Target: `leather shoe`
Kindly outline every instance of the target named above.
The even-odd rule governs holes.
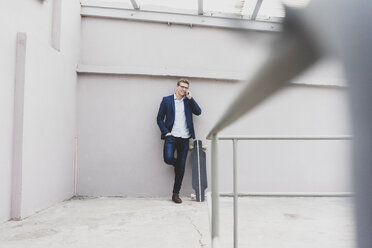
[[[180,203],[182,203],[182,201],[180,197],[179,198],[179,194],[173,193],[172,197],[172,201],[179,204]]]

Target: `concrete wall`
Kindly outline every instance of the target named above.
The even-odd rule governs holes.
[[[114,75],[100,75],[89,73],[80,75],[78,79],[78,131],[79,141],[78,164],[78,195],[168,196],[171,192],[173,180],[173,170],[162,161],[162,142],[159,138],[160,132],[156,124],[156,115],[162,97],[174,93],[177,78],[168,76]],[[82,64],[107,68],[140,68],[146,75],[146,70],[157,70],[181,68],[184,76],[191,71],[202,75],[204,71],[217,71],[227,75],[233,72],[251,74],[268,54],[263,48],[275,34],[251,32],[246,34],[227,29],[196,27],[132,21],[91,18],[82,18]],[[351,191],[349,176],[349,141],[240,141],[239,146],[239,186],[241,192],[338,192]],[[348,135],[349,131],[346,88],[333,85],[344,85],[339,65],[323,60],[316,68],[294,81],[300,85],[291,87],[279,93],[223,132],[227,134],[282,135]],[[197,137],[210,145],[205,137],[241,86],[235,81],[191,78],[191,91],[203,110],[202,116],[194,118]],[[231,142],[221,142],[220,154],[221,164],[221,192],[231,192],[232,159]],[[190,184],[190,167],[188,163],[181,194],[188,194],[192,192]],[[210,168],[210,155],[208,150],[207,163]]]
[[[0,62],[0,111],[1,115],[0,134],[0,200],[0,222],[10,219],[12,187],[12,165],[14,114],[14,96],[16,53],[16,38],[17,32],[27,33],[25,76],[23,127],[22,145],[23,155],[18,154],[14,156],[22,156],[22,172],[17,177],[23,179],[18,183],[22,184],[20,201],[22,218],[62,200],[70,198],[73,194],[74,138],[76,134],[75,102],[76,96],[76,66],[79,56],[80,28],[80,5],[78,0],[63,0],[61,7],[60,52],[51,46],[53,15],[53,1],[20,0],[18,1],[0,1],[0,20],[1,26],[0,53],[2,58]]]

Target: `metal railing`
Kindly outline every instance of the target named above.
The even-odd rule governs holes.
[[[213,248],[219,247],[219,208],[218,161],[217,157],[219,133],[226,127],[233,123],[246,113],[288,85],[290,80],[301,73],[324,55],[332,54],[339,58],[344,66],[344,71],[350,87],[353,139],[353,174],[356,194],[355,198],[357,233],[357,242],[359,248],[369,248],[372,244],[371,228],[372,224],[372,193],[370,189],[372,185],[370,178],[372,174],[372,154],[369,149],[372,145],[372,134],[371,130],[372,122],[371,108],[372,104],[372,75],[371,71],[372,43],[372,17],[370,13],[372,9],[372,2],[357,0],[353,1],[341,0],[313,0],[306,9],[296,10],[287,8],[282,33],[267,47],[271,49],[270,56],[249,80],[245,81],[239,94],[206,137],[212,140],[211,154],[212,184],[211,190],[212,202],[212,229],[211,236]],[[237,141],[234,142],[235,150],[237,147]]]
[[[284,29],[283,33],[273,43],[271,55],[259,70],[254,74],[252,78],[244,83],[240,93],[227,110],[222,117],[207,135],[207,139],[212,139],[211,155],[212,153],[211,166],[212,185],[211,189],[212,203],[212,219],[211,236],[213,248],[219,247],[219,203],[218,199],[219,195],[218,182],[218,159],[217,161],[218,147],[217,143],[218,137],[218,133],[226,127],[236,121],[243,115],[268,98],[276,92],[288,85],[290,80],[295,76],[300,73],[317,60],[318,56],[318,51],[309,41],[305,36],[297,33],[293,30],[291,25],[289,25],[290,29]]]
[[[235,135],[220,135],[215,139],[213,147],[217,148],[217,140],[233,140],[233,232],[234,248],[238,248],[238,184],[237,177],[238,167],[237,158],[238,140],[268,140],[272,141],[283,140],[344,140],[349,140],[353,137],[344,135],[342,136],[257,136]],[[218,181],[218,172],[216,167],[216,157],[214,157],[214,163],[212,167],[212,233],[213,247],[216,247],[219,239],[219,197],[220,195],[218,189],[219,182]],[[212,156],[216,156],[213,153],[217,150],[212,150]]]

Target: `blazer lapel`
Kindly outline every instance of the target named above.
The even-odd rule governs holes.
[[[175,106],[174,95],[172,95],[171,100],[171,104],[173,112],[174,114],[175,112]]]
[[[185,97],[183,101],[184,103],[184,109],[185,115],[187,113],[189,105],[187,103],[187,98]]]

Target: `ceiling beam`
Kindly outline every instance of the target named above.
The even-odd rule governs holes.
[[[255,20],[256,19],[262,3],[264,1],[262,0],[257,0],[257,2],[251,18],[251,20]]]
[[[198,0],[198,15],[203,15],[203,0]]]
[[[137,0],[131,0],[131,2],[133,6],[134,9],[139,10],[139,7],[136,1]]]
[[[249,30],[279,32],[282,30],[282,24],[280,23],[265,21],[254,21],[246,19],[212,17],[204,15],[201,16],[197,15],[170,13],[147,11],[140,11],[124,9],[105,7],[82,5],[81,12],[82,17],[108,18],[113,19],[120,19],[138,21],[158,22],[159,23],[175,24],[199,26],[206,26],[210,27]]]

